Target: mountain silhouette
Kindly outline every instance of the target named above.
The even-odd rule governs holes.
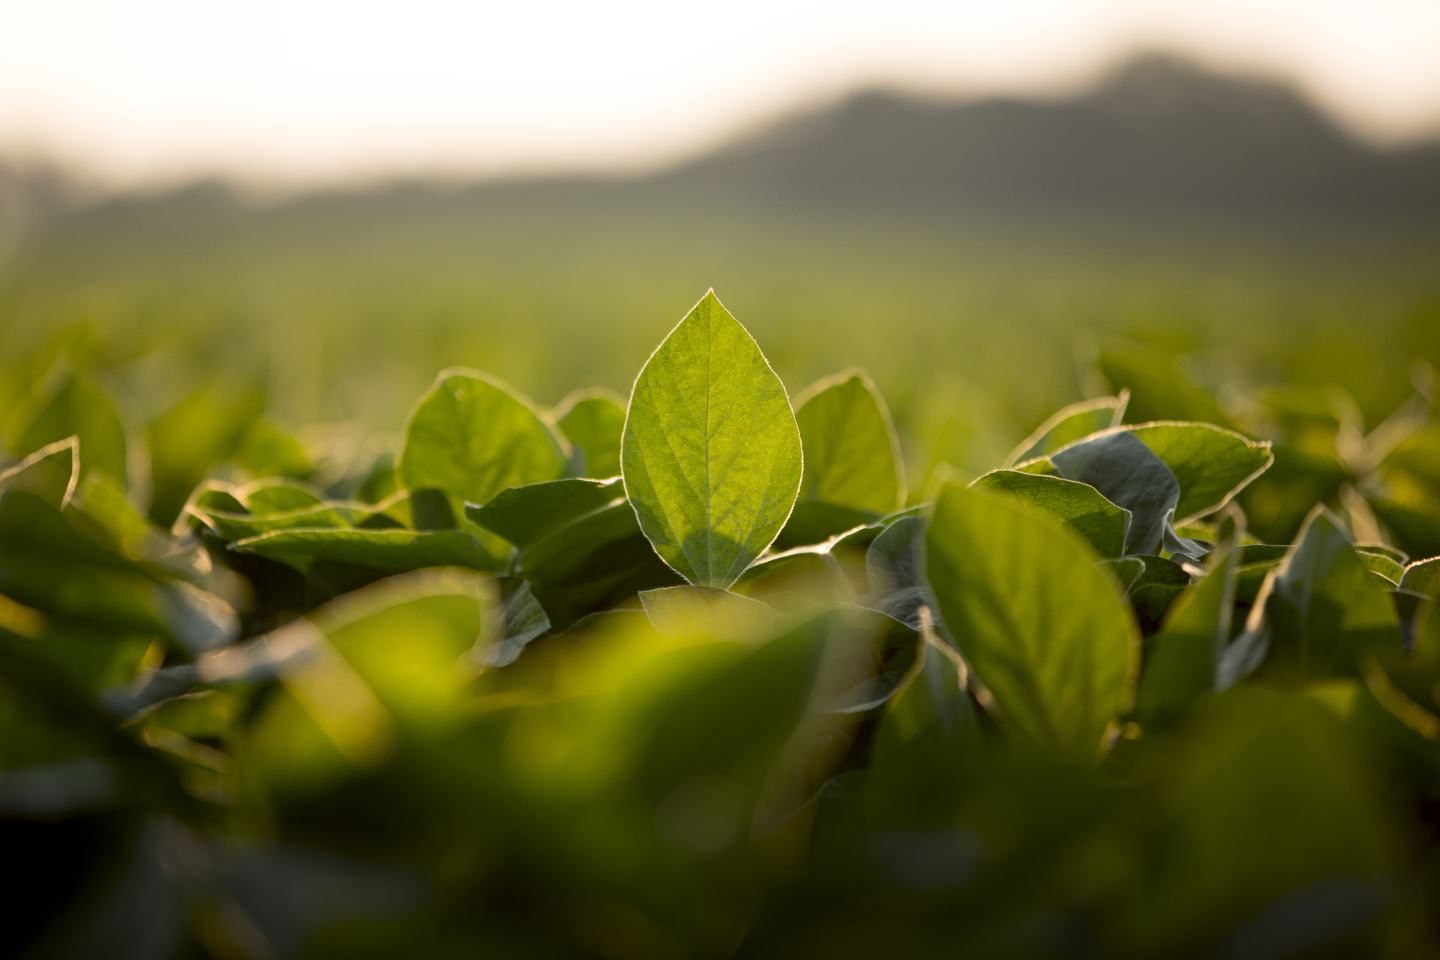
[[[54,171],[0,177],[0,211],[22,211],[8,234],[38,222],[59,228],[112,227],[160,238],[210,235],[260,221],[267,229],[329,222],[350,233],[400,223],[461,222],[502,208],[508,215],[606,219],[644,213],[670,217],[693,207],[737,216],[800,214],[952,220],[970,215],[1158,221],[1174,225],[1221,220],[1251,228],[1335,226],[1359,222],[1430,228],[1440,223],[1440,140],[1380,148],[1358,139],[1292,87],[1274,80],[1218,73],[1174,57],[1149,53],[1129,59],[1081,93],[1049,99],[996,98],[956,100],[877,90],[857,92],[837,105],[783,117],[698,158],[653,174],[632,177],[576,176],[463,182],[415,180],[358,188],[310,191],[277,204],[253,205],[224,183],[210,180],[179,188],[95,201],[80,190],[67,207]],[[15,193],[43,185],[43,203]]]
[[[1081,212],[1104,215],[1183,215],[1309,218],[1358,215],[1407,220],[1440,218],[1440,142],[1427,142],[1384,151],[1359,141],[1290,86],[1262,79],[1220,75],[1174,57],[1147,55],[1132,59],[1082,94],[1052,100],[992,99],[957,102],[876,91],[858,93],[833,109],[784,120],[658,178],[674,191],[780,206],[876,208],[904,213],[974,209]]]

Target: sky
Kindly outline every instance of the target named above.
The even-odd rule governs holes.
[[[325,0],[0,0],[0,153],[59,159],[115,184],[136,185],[219,172],[261,183],[298,184],[405,174],[644,169],[690,154],[779,112],[837,97],[859,85],[881,84],[930,92],[1052,94],[1085,82],[1136,46],[1188,53],[1205,62],[1291,78],[1358,132],[1385,141],[1440,130],[1440,0],[987,0],[785,3],[780,0],[729,0],[722,4],[617,1],[584,3]]]

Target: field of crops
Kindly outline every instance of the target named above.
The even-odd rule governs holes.
[[[859,368],[785,385],[746,328],[711,293],[629,359],[633,391],[580,388],[551,408],[484,371],[446,368],[412,405],[395,440],[362,426],[286,430],[251,398],[201,389],[136,422],[94,343],[70,337],[6,365],[0,489],[0,834],[21,881],[8,897],[7,950],[40,957],[533,956],[1424,957],[1440,952],[1440,401],[1433,365],[1356,370],[1360,403],[1338,388],[1259,383],[1223,400],[1145,354],[1108,348],[1081,355],[1079,378],[1096,390],[1009,440],[1014,450],[947,469],[944,441],[917,453],[915,405],[900,433],[874,380]],[[935,379],[924,353],[861,351],[852,360]],[[1373,348],[1416,351],[1414,336]]]

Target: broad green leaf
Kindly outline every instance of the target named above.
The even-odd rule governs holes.
[[[620,446],[626,411],[623,399],[607,390],[580,390],[566,397],[552,414],[555,422],[579,456],[581,476],[606,478],[620,474]]]
[[[478,372],[456,369],[443,371],[411,413],[397,471],[402,482],[408,489],[437,488],[459,501],[483,503],[508,487],[557,479],[567,472],[567,452],[534,408],[504,384]]]
[[[31,453],[18,463],[0,472],[0,491],[17,490],[32,493],[56,507],[64,507],[76,491],[79,479],[78,441],[76,437],[69,437],[49,444]]]
[[[1415,561],[1404,568],[1400,584],[1401,589],[1420,594],[1434,595],[1440,592],[1440,557],[1432,557],[1427,559]]]
[[[1304,681],[1356,673],[1369,655],[1400,648],[1402,641],[1396,613],[1384,587],[1365,566],[1336,519],[1327,509],[1318,506],[1309,516],[1295,544],[1275,572],[1271,591],[1264,605],[1264,624],[1268,645],[1265,667],[1283,676]]]
[[[1213,556],[1207,573],[1183,592],[1170,608],[1161,630],[1145,641],[1144,665],[1137,693],[1136,711],[1142,723],[1159,723],[1178,719],[1203,697],[1216,690],[1220,655],[1229,640],[1239,553],[1233,549],[1225,549]]]
[[[1112,576],[1098,567],[1096,553],[1078,536],[1006,498],[952,484],[946,484],[936,503],[926,542],[927,575],[945,620],[963,656],[993,697],[1001,722],[1022,738],[1081,755],[1094,754],[1108,725],[1124,712],[1131,700],[1138,666],[1138,634],[1131,614]]]
[[[1062,477],[1031,474],[1013,470],[995,470],[977,479],[971,486],[1011,497],[1020,503],[1065,524],[1085,539],[1103,557],[1119,557],[1124,551],[1125,541],[1130,522],[1130,511],[1113,503],[1091,485]]]
[[[1274,459],[1268,442],[1251,440],[1236,432],[1206,423],[1154,422],[1124,428],[1143,443],[1169,467],[1179,484],[1180,496],[1176,509],[1176,520],[1181,523],[1209,514],[1223,506],[1237,493],[1269,467]]]
[[[1065,407],[1050,417],[1012,451],[1004,462],[1008,466],[1050,454],[1077,440],[1121,423],[1130,396],[1123,389],[1118,396],[1098,398],[1079,402]]]
[[[902,507],[905,490],[898,438],[886,406],[866,373],[853,369],[817,382],[796,398],[795,417],[799,426],[804,458],[804,474],[799,497],[801,501],[813,501],[879,514],[890,513]]]
[[[16,454],[27,454],[51,443],[73,436],[78,438],[81,473],[101,468],[127,488],[138,479],[130,461],[131,449],[124,420],[114,402],[91,380],[69,370],[56,369],[26,401],[12,411],[6,425],[6,443]]]
[[[641,370],[633,389],[622,442],[622,472],[627,493],[641,528],[663,560],[693,584],[722,588],[732,584],[774,540],[792,511],[801,483],[801,440],[785,389],[748,332],[727,312],[711,290],[670,333]]]
[[[304,573],[315,560],[326,560],[376,570],[401,572],[430,567],[457,566],[481,570],[496,570],[501,562],[477,538],[463,531],[416,531],[393,529],[298,528],[278,530],[239,540],[229,545],[232,550],[254,554],[289,565]]]

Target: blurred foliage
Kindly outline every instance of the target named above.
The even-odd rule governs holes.
[[[1440,953],[1440,577],[1440,418],[1433,367],[1372,366],[1435,335],[1420,325],[1397,343],[1369,330],[1360,353],[1335,352],[1334,340],[1250,329],[1251,342],[1287,343],[1223,382],[1183,368],[1241,355],[1235,345],[1158,325],[1155,339],[1196,338],[1193,352],[1101,344],[1075,377],[1128,392],[1016,423],[992,421],[995,445],[955,441],[1000,470],[967,487],[956,470],[911,473],[938,498],[900,496],[889,410],[865,377],[830,378],[801,397],[808,474],[791,500],[848,510],[841,528],[815,534],[801,511],[728,591],[684,584],[653,552],[620,479],[616,400],[580,418],[576,398],[547,413],[499,382],[454,372],[431,388],[393,438],[349,421],[294,428],[296,370],[388,402],[397,388],[342,365],[376,348],[359,328],[326,327],[336,351],[277,358],[270,378],[208,371],[195,344],[221,349],[208,319],[168,340],[130,313],[39,340],[7,356],[0,498],[0,835],[23,880],[8,896],[7,951],[26,956],[565,956],[640,957],[825,955],[1419,957]],[[896,411],[902,451],[952,451],[913,395],[926,382],[952,385],[928,409],[945,410],[964,381],[928,348],[946,336],[887,328],[874,367],[912,372]],[[731,493],[753,482],[754,464],[700,444],[709,483]],[[1342,364],[1364,397],[1304,382],[1313,349]],[[1003,342],[1035,331],[976,333],[991,376],[1011,375]],[[557,372],[624,355],[628,326],[590,358],[554,355]],[[679,408],[660,406],[636,443],[662,442]],[[728,388],[736,354],[693,375]],[[414,338],[407,363],[454,347]],[[1206,421],[1146,426],[1155,415]]]

